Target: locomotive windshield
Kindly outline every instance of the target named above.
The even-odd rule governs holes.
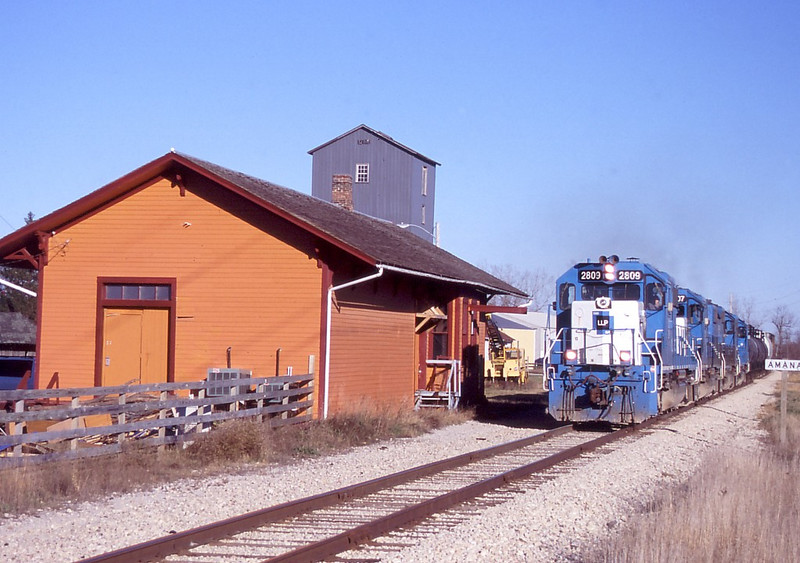
[[[639,301],[641,297],[640,285],[633,283],[617,283],[612,285],[608,285],[603,283],[596,284],[583,284],[581,287],[581,300],[586,301],[592,301],[599,297],[609,297],[613,300],[630,301]]]

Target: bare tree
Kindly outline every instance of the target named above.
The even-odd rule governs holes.
[[[796,323],[796,319],[794,313],[789,310],[785,305],[780,305],[776,307],[771,316],[770,321],[776,328],[777,344],[776,356],[784,352],[784,347],[791,339],[792,329]]]
[[[784,346],[782,354],[782,357],[786,359],[800,359],[800,332],[795,330],[791,338],[787,337],[787,342]]]
[[[531,302],[527,309],[534,311],[544,310],[547,305],[554,299],[554,277],[548,274],[544,269],[540,268],[534,271],[521,268],[511,264],[498,265],[494,264],[482,267],[496,277],[527,293]],[[503,306],[519,306],[525,304],[527,299],[509,295],[499,295],[490,300],[491,304]]]
[[[731,294],[730,302],[731,312],[733,313],[742,319],[748,324],[758,327],[764,324],[763,317],[755,313],[755,303],[753,298],[741,298],[734,294]]]

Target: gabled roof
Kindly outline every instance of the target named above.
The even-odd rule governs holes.
[[[37,233],[57,231],[108,204],[144,183],[161,176],[173,179],[190,171],[200,174],[226,189],[241,196],[371,265],[411,275],[470,285],[488,294],[508,294],[524,296],[524,292],[394,224],[352,211],[348,211],[334,204],[188,155],[171,152],[141,167],[96,191],[0,239],[0,260],[24,248],[36,249]]]
[[[317,151],[359,130],[364,130],[378,137],[413,156],[434,166],[439,166],[439,163],[404,145],[398,142],[388,135],[384,133],[371,128],[362,124],[331,140],[324,143],[307,152],[312,155]]]

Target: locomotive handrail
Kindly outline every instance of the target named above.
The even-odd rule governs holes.
[[[696,347],[691,344],[685,336],[679,334],[679,340],[683,341],[683,342],[687,349],[689,349],[697,364],[697,368],[695,371],[694,375],[691,379],[690,384],[697,384],[700,380],[700,375],[703,371],[703,364],[702,359],[696,350]]]
[[[543,390],[550,391],[549,382],[550,369],[553,373],[553,379],[555,379],[555,368],[549,365],[549,359],[553,349],[560,340],[560,338],[565,328],[562,328],[557,331],[555,337],[551,340],[548,335],[547,339],[549,344],[545,355],[543,359]]]
[[[720,372],[723,379],[724,379],[726,372],[726,361],[723,353],[718,349],[716,345],[712,341],[711,347],[713,352],[719,357],[721,364]]]
[[[647,386],[646,379],[643,380],[644,387],[643,391],[647,393],[655,393],[659,391],[663,384],[663,363],[658,346],[658,332],[664,332],[657,329],[653,343],[655,350],[654,353],[648,342],[641,333],[637,329],[637,333],[641,341],[647,349],[647,353],[652,356],[655,355],[658,360],[654,366],[654,388],[651,392],[647,390]],[[644,373],[653,373],[648,370],[647,369]]]
[[[647,383],[652,375],[652,374],[649,370],[645,370],[642,372],[643,392],[646,393],[652,393],[655,391],[648,391],[647,388]]]
[[[697,368],[693,379],[693,383],[699,383],[702,379],[702,375],[704,372],[704,368],[702,356],[698,352],[698,348],[693,347],[691,351],[695,358],[697,363]]]

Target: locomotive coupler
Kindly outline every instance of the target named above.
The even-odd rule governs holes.
[[[608,406],[608,398],[604,390],[597,386],[593,386],[588,389],[588,395],[590,403],[597,406]]]

